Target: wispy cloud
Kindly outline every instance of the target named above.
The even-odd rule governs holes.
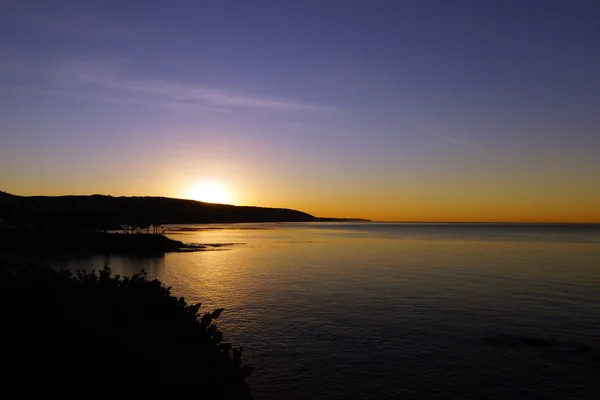
[[[47,88],[30,85],[12,85],[0,85],[0,92],[5,92],[17,94],[31,94],[35,95],[59,97],[79,101],[96,101],[108,103],[125,104],[133,104],[156,105],[156,103],[133,97],[86,93],[74,93],[68,90],[64,90],[53,88]]]
[[[156,79],[134,79],[119,71],[127,61],[120,59],[109,59],[104,61],[94,62],[69,62],[60,67],[60,74],[63,79],[72,80],[74,84],[94,86],[99,89],[124,93],[173,107],[177,105],[186,106],[197,105],[213,108],[219,112],[228,112],[232,108],[244,107],[276,110],[317,111],[329,111],[335,108],[282,98],[261,96],[222,90],[196,85]]]

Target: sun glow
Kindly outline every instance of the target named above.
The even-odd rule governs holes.
[[[228,187],[222,184],[210,182],[202,183],[190,187],[185,193],[185,198],[200,201],[212,203],[231,204],[233,203],[233,193]]]

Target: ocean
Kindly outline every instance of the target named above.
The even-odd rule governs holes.
[[[167,226],[167,236],[188,243],[208,245],[206,251],[168,254],[155,258],[114,256],[55,261],[56,267],[93,269],[108,263],[115,274],[128,275],[145,268],[151,278],[158,278],[172,288],[172,294],[185,297],[188,303],[201,302],[203,311],[226,308],[218,324],[227,341],[244,347],[244,360],[256,368],[248,382],[255,399],[600,399],[600,225],[323,223],[249,224]]]

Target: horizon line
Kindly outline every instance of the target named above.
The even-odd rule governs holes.
[[[209,204],[215,204],[239,207],[283,208],[297,211],[308,214],[320,219],[325,219],[356,220],[358,221],[345,221],[348,223],[380,223],[413,224],[525,224],[554,225],[600,225],[600,220],[596,221],[556,221],[552,220],[546,221],[529,221],[525,220],[503,221],[486,221],[458,220],[454,221],[400,220],[376,220],[365,217],[332,217],[328,216],[324,217],[316,216],[308,212],[293,208],[283,207],[248,205],[220,203],[214,203],[203,201],[179,197],[173,197],[161,195],[123,195],[117,196],[109,194],[102,194],[98,193],[88,194],[77,194],[45,195],[41,194],[35,195],[20,195],[1,190],[0,193],[20,197],[56,197],[79,196],[95,196],[118,197],[148,197],[163,198],[192,201]]]

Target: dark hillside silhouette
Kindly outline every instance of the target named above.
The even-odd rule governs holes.
[[[159,197],[116,197],[100,195],[82,196],[60,196],[56,197],[42,196],[23,197],[0,192],[0,218],[4,218],[4,223],[22,224],[29,223],[54,226],[61,226],[80,229],[88,227],[96,229],[103,227],[116,229],[122,224],[149,224],[157,222],[162,224],[177,223],[223,223],[246,222],[288,222],[317,221],[316,217],[306,213],[290,209],[227,205],[208,203],[190,200]]]
[[[14,224],[19,225],[28,224],[79,231],[83,230],[118,229],[124,224],[135,225],[186,223],[233,223],[342,221],[351,219],[319,218],[304,212],[290,209],[227,205],[180,199],[160,197],[116,197],[101,195],[79,196],[36,196],[26,197],[0,192],[0,218],[6,224]]]

